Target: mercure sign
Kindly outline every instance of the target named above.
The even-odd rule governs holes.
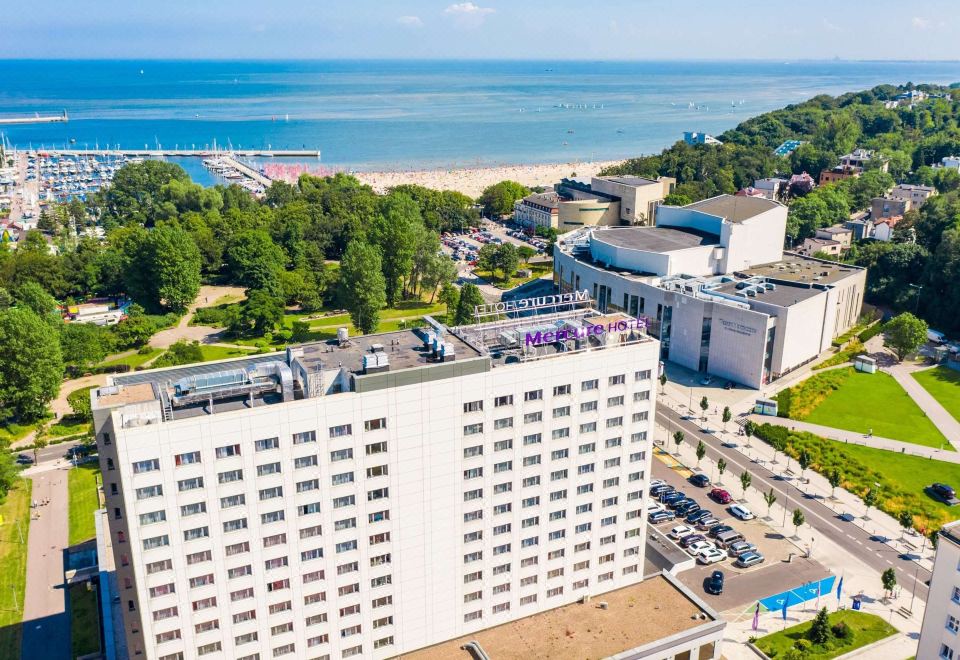
[[[479,317],[492,314],[527,311],[550,307],[590,302],[591,299],[587,290],[573,292],[526,298],[479,305],[475,306],[475,315]]]
[[[638,317],[636,318],[622,319],[610,322],[605,325],[599,324],[576,328],[561,329],[546,332],[540,331],[525,333],[525,346],[538,346],[562,341],[585,338],[591,336],[600,336],[605,334],[626,332],[632,330],[645,330],[647,326],[647,319]]]

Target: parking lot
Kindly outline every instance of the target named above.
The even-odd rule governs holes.
[[[692,473],[687,469],[669,466],[654,457],[652,473],[653,478],[662,480],[687,496],[696,500],[702,508],[711,511],[721,523],[732,527],[755,545],[764,558],[764,563],[747,568],[735,567],[731,557],[715,564],[696,566],[679,574],[679,579],[719,611],[739,610],[775,593],[827,576],[829,572],[814,559],[804,559],[801,552],[787,539],[767,525],[760,517],[747,521],[738,520],[727,511],[736,500],[727,505],[722,505],[710,499],[707,494],[715,486],[723,488],[736,498],[741,488],[729,474],[722,484],[715,484],[702,488],[692,485],[686,478]],[[714,570],[722,570],[725,576],[724,592],[720,596],[707,594],[704,588],[706,580]],[[656,525],[665,534],[673,527],[685,523],[679,520]],[[753,511],[757,516],[762,516],[764,511]]]

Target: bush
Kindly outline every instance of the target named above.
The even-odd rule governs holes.
[[[867,340],[876,336],[883,332],[885,324],[878,322],[867,328],[867,329],[860,333],[858,337],[861,342],[866,342]]]
[[[854,373],[852,368],[834,370],[813,376],[800,384],[782,391],[777,395],[778,409],[778,416],[801,420],[811,413],[829,394],[840,387]]]
[[[198,308],[195,313],[191,321],[191,325],[201,325],[217,327],[225,327],[229,324],[233,314],[233,309],[237,304],[226,304],[213,307]]]
[[[149,345],[144,345],[137,350],[137,354],[142,355],[148,355],[153,352],[154,348]]]
[[[168,350],[155,360],[152,367],[166,367],[199,362],[203,362],[203,354],[198,341],[188,343],[183,341],[178,341],[171,346]]]
[[[858,355],[865,352],[864,346],[859,338],[854,338],[849,342],[845,348],[841,350],[834,356],[812,367],[813,370],[818,370],[846,363],[850,361]]]
[[[799,639],[794,643],[794,648],[802,652],[807,652],[811,650],[813,645],[811,641],[807,639]]]
[[[90,396],[90,391],[93,387],[85,387],[73,391],[67,397],[67,401],[73,411],[74,416],[84,421],[92,421],[92,416]]]
[[[834,636],[839,639],[846,639],[852,635],[852,632],[850,628],[846,623],[841,621],[831,627],[831,631]]]

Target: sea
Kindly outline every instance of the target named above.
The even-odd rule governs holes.
[[[717,134],[752,116],[818,95],[865,89],[883,83],[960,83],[960,62],[786,61],[471,61],[378,60],[294,61],[62,61],[4,60],[0,62],[0,117],[69,113],[67,123],[1,126],[7,144],[23,148],[208,148],[317,150],[320,158],[301,158],[334,170],[393,170],[468,167],[616,159],[656,152],[681,138],[684,130]],[[198,159],[184,159],[192,174],[202,179],[205,173]]]

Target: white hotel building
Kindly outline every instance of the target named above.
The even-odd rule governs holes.
[[[433,337],[411,330],[293,347],[282,353],[118,376],[91,394],[127,647],[130,658],[387,658],[639,582],[643,577],[646,485],[649,476],[659,343],[635,328],[540,346],[524,346],[524,331],[604,325],[626,317],[582,309],[448,330],[438,325]],[[719,658],[719,636],[705,656]]]
[[[960,521],[955,521],[941,528],[939,533],[934,566],[925,607],[920,637],[916,656],[917,660],[932,660],[938,658],[945,660],[953,660],[960,659]]]

